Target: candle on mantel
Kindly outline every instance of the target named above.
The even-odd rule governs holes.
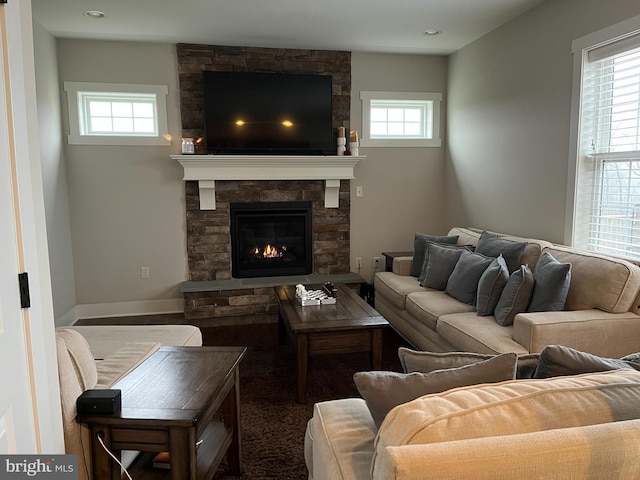
[[[339,127],[338,128],[338,138],[344,138],[345,136],[345,127],[341,126]]]
[[[357,131],[351,131],[350,134],[350,142],[358,142],[358,136]]]

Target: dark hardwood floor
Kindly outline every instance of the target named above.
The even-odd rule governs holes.
[[[295,352],[292,345],[279,345],[277,315],[261,317],[240,317],[191,321],[185,320],[183,314],[165,314],[112,318],[79,320],[78,325],[116,325],[193,324],[201,329],[204,345],[219,346],[246,346],[248,350],[240,368],[241,411],[244,473],[241,477],[234,477],[227,472],[226,459],[214,476],[213,480],[303,480],[307,478],[303,448],[306,423],[311,416],[314,402],[359,395],[352,381],[353,372],[369,368],[369,355],[361,352],[341,355],[312,357],[309,363],[309,399],[306,405],[297,404],[295,386]],[[390,327],[383,332],[383,370],[402,371],[397,355],[397,348],[405,343]],[[169,471],[150,467],[151,454],[144,454],[130,468],[134,480],[170,480]]]

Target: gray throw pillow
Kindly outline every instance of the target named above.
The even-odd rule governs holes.
[[[571,263],[561,263],[557,260],[548,252],[543,252],[540,257],[534,271],[535,284],[531,301],[527,311],[531,312],[552,311],[559,311],[563,310],[570,285],[571,277]]]
[[[481,354],[470,352],[446,352],[442,353],[438,352],[417,351],[404,347],[399,347],[398,352],[398,356],[403,369],[404,373],[418,372],[423,373],[429,373],[435,370],[439,370],[459,367],[476,363],[495,357],[493,354]]]
[[[429,373],[435,370],[454,368],[477,363],[487,360],[496,356],[492,354],[483,354],[468,352],[430,352],[413,350],[406,347],[399,347],[398,354],[404,373],[418,372],[423,373]],[[532,378],[533,373],[537,365],[539,354],[519,354],[517,360],[517,367],[516,378]]]
[[[427,394],[438,393],[454,388],[484,383],[492,383],[515,379],[517,355],[513,353],[505,353],[475,364],[454,368],[434,371],[425,374],[416,372],[408,374],[380,371],[354,373],[354,381],[360,394],[365,401],[376,424],[379,428],[387,414],[390,410],[399,405],[413,400]]]
[[[485,271],[493,261],[493,259],[477,253],[473,253],[463,250],[460,257],[453,270],[446,284],[445,293],[458,300],[466,304],[475,305],[477,297],[478,287],[479,280]]]
[[[520,269],[511,274],[496,306],[494,316],[497,323],[503,326],[512,325],[515,317],[518,313],[526,312],[531,299],[534,286],[534,277],[529,267],[525,265],[521,265]]]
[[[619,359],[615,359],[598,356],[561,345],[549,345],[544,348],[540,354],[538,365],[532,377],[537,379],[588,373],[593,373],[612,370],[623,369],[621,368],[640,370],[640,363],[631,360]]]
[[[446,288],[447,282],[457,263],[465,247],[449,246],[444,246],[433,243],[427,243],[427,251],[425,255],[426,263],[424,273],[421,277],[423,280],[420,284],[425,287],[441,290]]]
[[[625,356],[621,358],[621,360],[630,361],[636,363],[640,363],[640,353],[634,353]]]
[[[475,251],[484,255],[495,258],[502,254],[506,263],[509,273],[513,273],[520,265],[520,259],[524,251],[528,244],[527,242],[517,242],[503,239],[486,231],[483,231],[477,243]]]
[[[509,273],[506,264],[502,255],[500,255],[492,261],[492,262],[484,272],[478,282],[477,298],[476,303],[478,316],[488,316],[493,314],[503,290],[506,285],[509,278]]]
[[[420,274],[423,266],[427,242],[434,242],[442,244],[456,244],[459,237],[457,236],[436,236],[416,233],[414,237],[414,247],[413,256],[410,274],[411,276],[418,277]]]

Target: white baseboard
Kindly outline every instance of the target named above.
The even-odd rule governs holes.
[[[184,312],[184,299],[180,298],[170,299],[112,303],[90,304],[80,304],[75,306],[56,321],[56,326],[65,326],[72,325],[80,319],[84,319],[110,317],[120,317],[144,315],[164,314],[173,313],[180,313]]]

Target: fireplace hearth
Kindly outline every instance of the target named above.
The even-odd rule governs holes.
[[[244,278],[274,276],[301,275],[312,273],[313,267],[312,202],[259,202],[255,203],[230,203],[230,224],[232,271],[232,278]]]

